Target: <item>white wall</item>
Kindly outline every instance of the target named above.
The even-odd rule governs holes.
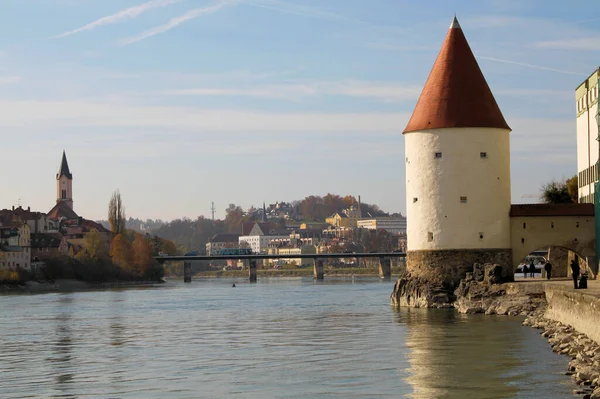
[[[576,121],[577,135],[577,168],[578,174],[598,162],[599,148],[599,143],[597,139],[598,135],[598,123],[596,117],[598,110],[598,104],[597,102],[589,109],[578,116]],[[588,184],[579,188],[578,194],[580,198],[590,194],[594,193],[594,188],[593,184]]]
[[[499,248],[510,248],[510,221],[509,216],[511,201],[510,178],[510,155],[509,130],[490,128],[445,128],[405,133],[406,160],[407,228],[408,250]],[[442,152],[442,158],[435,158],[435,152]],[[487,158],[480,158],[480,152],[487,152]],[[461,197],[467,197],[467,203],[461,203]],[[434,234],[432,241],[428,233]]]

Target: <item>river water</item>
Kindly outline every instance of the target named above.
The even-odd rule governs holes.
[[[553,353],[538,331],[520,325],[521,319],[498,316],[459,315],[451,310],[393,309],[388,305],[393,283],[371,278],[330,278],[321,283],[305,278],[272,278],[251,285],[240,279],[221,279],[194,281],[191,285],[176,282],[154,287],[82,292],[0,296],[0,398],[399,398],[562,398],[570,396],[574,386],[564,374],[568,359]]]

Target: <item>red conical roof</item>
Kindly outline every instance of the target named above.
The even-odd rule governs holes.
[[[403,133],[421,130],[442,128],[465,127],[481,127],[510,129],[503,116],[482,73],[459,24],[455,17],[421,94],[411,118]]]

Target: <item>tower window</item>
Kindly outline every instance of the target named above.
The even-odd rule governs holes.
[[[482,239],[483,239],[484,235],[483,236],[483,232],[480,232],[479,234],[479,238]]]
[[[416,197],[413,198],[413,203],[416,203],[418,200],[418,198]]]
[[[442,158],[442,152],[435,152],[435,158]]]
[[[554,228],[554,224],[555,223],[551,222],[551,228]]]
[[[526,229],[526,223],[523,223],[523,229]]]
[[[66,190],[63,189],[61,194],[61,198],[64,199],[68,198],[67,197],[66,194]]]
[[[463,203],[467,203],[467,197],[465,196],[461,196],[460,198],[460,202]]]
[[[488,152],[480,152],[480,158],[488,158],[487,153]]]
[[[433,232],[428,232],[428,242],[432,242],[433,240]]]

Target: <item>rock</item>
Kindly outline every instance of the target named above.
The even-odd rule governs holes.
[[[393,306],[400,307],[448,308],[453,307],[453,303],[456,298],[452,291],[446,287],[440,281],[434,281],[412,276],[408,271],[403,271],[399,277],[390,298]]]
[[[504,282],[503,277],[503,269],[500,265],[490,264],[486,264],[484,267],[485,280],[488,285],[500,284]]]
[[[472,275],[474,281],[479,282],[483,282],[484,280],[484,271],[485,273],[484,265],[479,263],[475,263],[473,266],[473,270]]]

